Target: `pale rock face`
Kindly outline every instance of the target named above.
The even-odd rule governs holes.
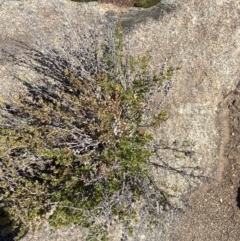
[[[173,4],[175,9],[164,14],[158,20],[151,18],[151,14],[147,14],[145,21],[135,23],[125,35],[125,41],[128,45],[131,54],[137,56],[149,52],[152,57],[150,64],[152,69],[161,68],[162,64],[177,66],[182,66],[180,70],[173,75],[173,86],[161,107],[168,112],[169,117],[168,121],[160,126],[158,131],[154,133],[155,140],[167,139],[169,146],[177,140],[180,144],[188,142],[192,151],[196,154],[192,157],[174,159],[175,153],[164,150],[161,155],[173,167],[185,166],[200,167],[192,174],[217,178],[221,178],[218,168],[222,148],[221,133],[221,126],[218,120],[219,106],[227,94],[234,90],[240,79],[240,19],[239,15],[240,5],[237,0],[214,0],[210,1],[188,0],[165,0],[161,2],[171,7]],[[116,11],[116,16],[126,20],[130,15],[126,9],[120,9],[112,5],[100,5],[96,3],[84,4],[78,4],[64,0],[26,0],[18,1],[10,0],[6,1],[0,0],[0,34],[1,38],[0,45],[0,93],[7,99],[24,90],[22,84],[12,81],[10,72],[14,71],[23,79],[37,80],[37,76],[23,68],[16,66],[12,66],[10,62],[6,61],[2,49],[7,49],[21,54],[21,49],[17,49],[11,41],[13,39],[22,41],[27,44],[40,44],[43,50],[52,47],[61,48],[60,38],[64,32],[72,34],[75,47],[79,44],[75,37],[76,33],[71,29],[88,27],[98,32],[97,23],[102,22],[99,26],[99,35],[101,35],[101,28],[104,23],[104,14],[110,10]],[[130,240],[173,240],[172,222],[178,218],[177,214],[170,214],[165,216],[165,222],[160,230],[156,230],[152,233],[144,234],[147,230],[139,229]],[[188,180],[167,170],[163,172],[157,170],[154,174],[155,178],[160,180],[164,179],[170,185],[178,185],[176,196],[188,192],[202,183],[203,179],[197,179],[189,185]],[[82,240],[81,230],[75,230],[65,229],[58,231],[59,235],[52,235],[47,227],[44,233],[31,234],[23,238],[22,241],[33,240],[77,240]],[[114,240],[121,240],[121,229],[114,229]],[[158,98],[156,94],[154,103],[158,103]]]

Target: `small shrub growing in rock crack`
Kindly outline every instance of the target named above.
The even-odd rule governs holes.
[[[171,79],[174,69],[170,67],[154,75],[148,69],[149,55],[137,58],[133,58],[125,54],[121,31],[116,31],[115,38],[110,41],[104,41],[70,53],[75,59],[75,65],[68,59],[53,49],[43,52],[19,43],[24,53],[20,58],[10,55],[11,60],[17,64],[30,69],[45,76],[35,85],[25,82],[29,92],[9,103],[1,102],[2,108],[0,127],[0,206],[7,219],[1,226],[2,233],[6,233],[20,226],[18,238],[25,234],[29,229],[38,229],[46,219],[52,226],[57,227],[73,223],[89,229],[88,240],[102,239],[107,240],[107,224],[115,219],[121,222],[132,232],[132,223],[141,217],[136,205],[141,200],[143,209],[151,222],[157,222],[160,216],[157,210],[157,206],[166,206],[170,205],[164,192],[155,184],[150,175],[148,162],[151,152],[147,145],[153,137],[147,132],[147,127],[153,126],[166,118],[166,112],[154,113],[148,112],[146,108],[153,92],[163,88]]]
[[[136,7],[149,8],[159,3],[161,1],[159,0],[137,0],[135,4],[133,5]],[[95,2],[99,0],[72,0],[70,1],[79,2]]]
[[[79,2],[95,2],[99,0],[72,0],[70,1]]]
[[[138,0],[135,4],[136,7],[149,8],[159,3],[161,1],[159,0]]]

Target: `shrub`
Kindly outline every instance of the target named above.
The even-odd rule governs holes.
[[[133,5],[136,7],[149,8],[159,3],[162,0],[137,0],[135,4]],[[70,1],[79,2],[86,2],[99,1],[97,0],[72,0]]]
[[[79,2],[88,2],[99,1],[97,0],[72,0],[70,1]]]
[[[135,4],[136,7],[149,8],[159,3],[161,0],[137,0],[137,2]]]
[[[151,177],[148,160],[152,153],[148,146],[152,138],[147,129],[166,119],[166,114],[163,110],[156,114],[146,109],[154,91],[164,88],[163,83],[170,83],[174,68],[163,69],[155,76],[148,68],[149,55],[136,58],[126,55],[123,43],[122,32],[117,30],[113,39],[100,42],[79,50],[73,50],[69,53],[76,59],[75,66],[71,61],[54,49],[48,52],[19,43],[25,53],[19,60],[15,55],[12,60],[17,64],[33,70],[40,75],[44,74],[44,79],[39,78],[39,83],[35,85],[23,81],[28,89],[28,93],[8,103],[2,102],[2,110],[0,126],[0,191],[1,195],[0,207],[6,218],[1,226],[4,234],[19,227],[18,238],[25,234],[29,228],[37,230],[46,219],[52,226],[57,227],[74,223],[89,229],[89,241],[98,238],[107,241],[107,227],[102,225],[116,218],[120,221],[131,231],[131,223],[142,215],[137,208],[137,204],[141,201],[142,209],[148,216],[148,220],[154,223],[159,219],[160,215],[157,210],[157,206],[171,206],[166,193],[158,187]],[[87,36],[81,35],[82,41]]]

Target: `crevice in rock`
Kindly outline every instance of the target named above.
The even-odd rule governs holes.
[[[239,186],[236,199],[238,208],[240,209],[240,188]]]

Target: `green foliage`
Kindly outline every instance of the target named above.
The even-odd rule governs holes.
[[[54,85],[48,84],[47,88],[37,86],[28,86],[29,92],[27,96],[22,96],[9,104],[2,104],[2,108],[8,115],[3,115],[0,127],[0,191],[1,197],[0,201],[1,209],[4,214],[0,224],[6,233],[20,226],[19,239],[30,227],[37,230],[46,219],[54,227],[75,223],[85,227],[89,228],[89,240],[101,239],[107,241],[107,231],[99,222],[100,216],[111,219],[115,217],[130,226],[130,220],[135,219],[138,212],[133,205],[141,199],[146,199],[148,203],[145,208],[151,217],[159,215],[154,209],[156,201],[167,206],[167,201],[163,193],[154,185],[149,177],[149,171],[148,160],[152,153],[146,146],[153,140],[146,127],[142,127],[147,99],[149,91],[160,87],[164,80],[171,78],[173,71],[172,66],[157,76],[148,77],[148,67],[149,55],[136,59],[130,58],[129,64],[133,81],[128,83],[117,78],[119,69],[123,68],[126,64],[121,32],[117,30],[116,37],[117,55],[115,59],[115,66],[109,65],[111,54],[106,47],[102,46],[102,62],[107,64],[109,71],[100,72],[83,78],[75,69],[71,69],[66,65],[54,71],[61,73],[61,79]],[[167,119],[167,113],[162,111],[158,114],[152,113],[148,120],[148,126],[154,126]],[[39,59],[33,59],[41,65],[42,58],[50,61],[47,56],[42,55]],[[30,58],[35,58],[35,54],[26,56]],[[149,192],[151,186],[151,200],[149,200]],[[127,229],[132,234],[132,226]]]
[[[72,0],[70,1],[79,2],[88,2],[99,1],[97,0]]]
[[[137,1],[134,6],[136,7],[149,8],[159,3],[162,0],[137,0]],[[97,0],[72,0],[70,1],[79,2],[88,2],[99,1]]]
[[[159,3],[161,0],[138,0],[135,5],[136,7],[149,8]]]

